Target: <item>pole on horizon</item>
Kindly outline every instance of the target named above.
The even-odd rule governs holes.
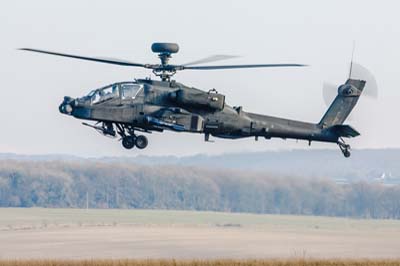
[[[87,190],[86,197],[86,208],[88,211],[89,207],[89,193]]]

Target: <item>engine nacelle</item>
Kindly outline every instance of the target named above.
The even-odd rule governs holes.
[[[224,108],[225,100],[225,96],[221,94],[211,91],[207,93],[206,92],[196,91],[195,92],[189,91],[191,92],[181,89],[174,93],[173,97],[176,102],[180,105],[184,107],[203,108],[214,110],[221,110]]]

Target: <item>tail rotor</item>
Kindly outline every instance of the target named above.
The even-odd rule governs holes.
[[[378,99],[378,86],[375,78],[371,72],[365,67],[359,64],[352,61],[350,65],[349,78],[353,79],[366,80],[366,85],[363,92],[363,96],[366,96],[371,99]],[[322,95],[326,106],[329,106],[337,95],[337,88],[341,85],[330,82],[324,82],[322,89]]]

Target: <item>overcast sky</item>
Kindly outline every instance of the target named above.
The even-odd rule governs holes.
[[[396,1],[306,1],[217,1],[213,0],[191,1],[84,1],[80,0],[56,1],[2,1],[0,12],[0,75],[1,79],[0,116],[1,125],[0,151],[30,154],[64,153],[86,156],[133,155],[138,153],[148,155],[180,155],[202,153],[216,153],[279,149],[308,148],[306,142],[275,140],[267,141],[215,139],[215,143],[204,143],[202,135],[177,133],[149,134],[149,146],[145,151],[125,151],[118,141],[103,137],[91,129],[81,125],[81,121],[58,113],[58,106],[65,95],[75,97],[84,95],[93,89],[113,82],[148,77],[151,71],[146,70],[108,65],[18,51],[17,47],[29,47],[92,56],[108,56],[146,63],[158,63],[156,56],[151,53],[150,46],[155,41],[178,42],[181,51],[172,59],[172,63],[182,63],[215,54],[230,54],[243,56],[225,63],[306,63],[311,67],[300,69],[271,69],[180,72],[175,77],[179,82],[207,90],[213,87],[225,94],[229,105],[242,105],[244,110],[317,123],[326,109],[322,96],[322,82],[327,81],[338,84],[346,80],[353,42],[356,42],[355,60],[369,69],[376,77],[379,88],[379,99],[375,101],[362,97],[350,122],[363,135],[348,142],[355,148],[400,147],[399,129],[400,29],[400,4]],[[338,148],[332,144],[318,144],[311,147]]]

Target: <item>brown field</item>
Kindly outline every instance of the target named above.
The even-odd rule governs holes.
[[[400,265],[398,261],[383,261],[387,259],[400,259],[400,220],[364,220],[324,217],[240,214],[205,212],[142,210],[90,210],[68,209],[0,209],[0,265],[160,265],[229,265],[365,265],[366,261],[349,261],[345,260],[319,261],[309,259],[382,259],[382,261],[368,261],[369,265]],[[63,261],[63,259],[126,259],[176,259],[180,261],[144,261],[114,260],[77,262]],[[276,259],[306,259],[294,262],[269,260],[251,261],[202,261],[210,259]],[[57,261],[21,261],[21,259],[57,259]]]
[[[6,260],[0,261],[0,266],[396,266],[400,265],[400,260],[315,260],[294,259],[290,260]]]

